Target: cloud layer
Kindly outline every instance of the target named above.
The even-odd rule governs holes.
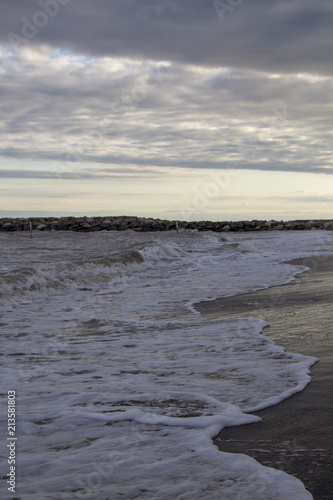
[[[333,5],[331,1],[285,0],[176,0],[95,0],[0,0],[0,126],[1,136],[0,155],[3,159],[0,175],[3,179],[29,179],[52,180],[60,177],[64,180],[157,179],[174,172],[187,170],[191,176],[213,170],[238,169],[250,171],[333,174],[332,138],[333,122]],[[12,167],[16,159],[21,165]]]
[[[228,168],[233,165],[246,169],[281,170],[333,173],[332,153],[333,78],[304,74],[292,75],[273,75],[269,73],[229,68],[214,68],[146,60],[118,59],[108,57],[88,59],[84,56],[49,51],[46,47],[27,46],[13,53],[2,48],[3,71],[0,84],[1,104],[2,156],[7,157],[34,160],[53,160],[61,163],[63,170],[77,169],[86,162],[99,162],[113,165],[149,167]]]
[[[42,0],[38,2],[31,0],[2,0],[0,5],[2,13],[0,22],[1,38],[5,43],[9,33],[28,37],[32,44],[44,44],[77,53],[98,57],[113,56],[175,61],[213,67],[228,66],[282,73],[307,72],[333,75],[333,43],[331,32],[333,17],[333,4],[328,0],[317,0],[313,2],[306,0],[249,0],[179,0],[175,1],[161,0],[100,0]]]

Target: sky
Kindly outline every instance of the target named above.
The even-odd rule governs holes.
[[[191,220],[312,219],[333,218],[333,1],[326,0],[0,0],[0,216],[67,215],[133,215],[166,219]]]

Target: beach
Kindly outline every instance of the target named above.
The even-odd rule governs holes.
[[[201,303],[195,307],[207,318],[219,318],[252,317],[264,319],[270,326],[264,329],[263,333],[290,352],[294,352],[318,357],[319,361],[311,369],[312,381],[305,389],[276,405],[255,413],[263,420],[259,423],[223,429],[214,440],[215,445],[222,451],[234,453],[244,453],[251,456],[264,465],[280,469],[300,479],[316,500],[327,500],[333,498],[332,394],[333,390],[333,371],[332,364],[333,346],[332,323],[332,286],[333,256],[322,256],[309,259],[296,259],[289,263],[310,267],[309,271],[297,276],[295,282],[255,292]]]
[[[324,315],[329,309],[331,298],[329,280],[323,280],[331,264],[332,234],[328,231],[273,231],[220,235],[215,233],[179,230],[155,233],[130,231],[100,231],[85,233],[70,231],[35,231],[31,239],[28,231],[0,232],[2,255],[0,271],[1,392],[10,398],[15,392],[17,446],[9,451],[15,454],[15,494],[26,500],[77,500],[81,498],[92,500],[166,500],[170,498],[204,500],[312,500],[308,478],[281,470],[287,461],[294,463],[303,448],[313,451],[312,463],[327,460],[328,422],[322,424],[324,411],[304,417],[305,408],[296,406],[294,416],[284,418],[292,431],[276,438],[260,438],[252,429],[263,429],[266,421],[260,422],[263,407],[276,414],[277,403],[287,404],[313,387],[309,373],[316,373],[326,360],[329,326],[324,328]],[[249,447],[266,451],[265,460],[273,467],[267,467],[247,454],[222,452],[213,444],[227,445],[217,441],[233,428],[236,432],[236,438],[222,438],[231,445],[243,431],[256,439]],[[13,498],[5,479],[10,472],[6,447],[2,447],[0,469],[3,480],[1,498]],[[306,423],[313,443],[304,443],[296,434],[294,422]],[[311,276],[316,292],[303,286],[303,281]],[[313,338],[321,326],[321,341],[315,350]],[[319,421],[325,438],[313,437]],[[0,415],[2,429],[7,429],[7,412]],[[295,320],[295,328],[286,328],[286,316]],[[303,273],[307,266],[317,268],[314,273]],[[223,304],[227,319],[222,318],[219,304]],[[277,459],[269,458],[277,444]],[[326,395],[321,386],[315,395]],[[294,291],[294,299],[286,294],[288,290]],[[291,265],[284,262],[302,258]],[[284,339],[287,330],[290,343]],[[313,320],[318,328],[310,327]]]

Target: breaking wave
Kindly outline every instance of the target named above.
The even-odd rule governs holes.
[[[89,287],[93,288],[102,284],[109,284],[114,279],[120,276],[136,272],[140,270],[140,265],[146,261],[139,251],[135,250],[131,250],[127,252],[117,253],[109,257],[102,256],[97,258],[73,262],[63,262],[52,265],[40,265],[16,268],[10,272],[6,270],[0,273],[0,300],[10,302],[17,299],[26,300],[35,300],[41,295],[51,295],[58,292],[73,289],[79,289],[83,287]]]

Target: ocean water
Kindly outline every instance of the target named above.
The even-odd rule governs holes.
[[[274,404],[303,389],[310,381],[309,369],[317,358],[287,352],[264,335],[265,322],[257,318],[221,320],[204,320],[195,309],[195,303],[288,283],[306,269],[307,262],[332,252],[332,232],[318,231],[218,234],[192,231],[151,233],[124,232],[86,233],[58,232],[35,232],[31,240],[28,233],[0,233],[1,257],[0,270],[1,391],[4,401],[8,391],[16,391],[16,494],[8,492],[7,433],[2,436],[1,456],[2,498],[28,500],[69,499],[116,500],[144,499],[305,500],[312,498],[299,480],[279,470],[264,467],[248,456],[222,453],[212,444],[212,439],[223,427],[239,425],[259,420],[251,412]],[[304,256],[304,266],[293,266],[282,261]],[[1,428],[7,429],[7,413],[1,411]]]

